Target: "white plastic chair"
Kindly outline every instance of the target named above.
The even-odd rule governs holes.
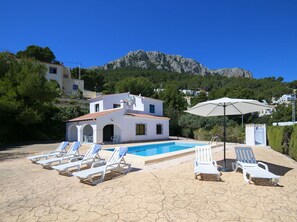
[[[210,145],[206,145],[204,146],[196,146],[195,155],[195,166],[194,170],[195,176],[195,180],[200,175],[201,179],[203,176],[201,175],[206,174],[216,175],[217,176],[217,180],[220,180],[220,175],[222,174],[218,171],[217,167],[217,163],[212,158],[211,147]]]
[[[60,157],[66,154],[66,147],[67,147],[69,143],[68,141],[64,141],[59,144],[59,145],[56,149],[56,150],[49,152],[44,152],[39,155],[37,155],[28,157],[26,158],[30,160],[34,163],[42,159],[47,159],[53,157]]]
[[[257,162],[251,147],[235,147],[236,158],[236,162],[232,164],[234,171],[237,171],[238,167],[242,169],[243,175],[245,182],[250,183],[252,182],[252,178],[257,178],[270,179],[272,183],[272,184],[276,185],[278,182],[280,178],[281,177],[270,172],[267,165],[261,162]]]
[[[127,164],[124,159],[124,155],[125,156],[128,149],[127,147],[118,147],[116,148],[115,148],[111,156],[108,160],[105,165],[96,167],[98,163],[94,162],[91,168],[89,169],[76,172],[73,173],[73,175],[79,178],[81,182],[85,182],[90,183],[93,185],[97,184],[103,181],[105,177],[106,173],[114,171],[122,173],[126,173],[125,174],[129,172],[131,167],[131,164]],[[95,178],[99,176],[99,179],[95,179]],[[127,169],[124,168],[127,167]]]
[[[51,167],[59,172],[59,174],[65,174],[72,175],[72,172],[68,171],[71,169],[72,171],[76,169],[78,171],[80,170],[83,165],[87,165],[87,167],[90,167],[95,161],[99,159],[100,161],[99,151],[101,150],[102,146],[102,145],[97,144],[93,144],[89,149],[85,155],[84,155],[83,159],[79,161],[74,161],[77,160],[77,157],[70,159],[69,163],[67,163]]]
[[[76,158],[80,157],[82,160],[83,156],[79,155],[79,153],[78,151],[80,147],[81,143],[77,141],[75,142],[74,142],[67,153],[63,156],[58,158],[54,158],[45,160],[38,161],[37,163],[42,165],[45,168],[51,168],[54,163],[60,164],[64,162],[65,161],[70,160],[72,158],[76,157]]]

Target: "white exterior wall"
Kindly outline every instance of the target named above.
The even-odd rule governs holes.
[[[72,122],[68,122],[66,125],[66,140],[71,141],[70,138],[73,138],[73,135],[71,135],[71,129],[74,125],[77,129],[77,138],[76,136],[77,141],[81,142],[82,144],[83,140],[83,136],[84,136],[83,132],[84,128],[86,125],[90,125],[92,127],[93,131],[93,141],[95,144],[97,140],[98,141],[97,135],[98,135],[97,131],[98,127],[95,120],[89,120],[91,121],[86,121]]]
[[[75,79],[63,79],[64,85],[63,84],[63,89],[66,94],[71,94],[73,92],[77,92],[77,90],[73,90],[73,85],[78,85],[79,90],[84,91],[84,82],[83,80]]]
[[[246,139],[246,144],[249,145],[258,145],[265,146],[267,145],[266,140],[266,125],[264,124],[247,124],[246,127],[246,135],[245,133]]]
[[[113,105],[115,104],[119,104],[120,106],[120,101],[123,100],[127,100],[128,98],[128,93],[124,94],[116,94],[108,96],[103,97],[103,110],[112,109],[113,109]]]
[[[125,128],[130,130],[126,130],[122,131],[122,135],[121,136],[122,142],[136,141],[155,140],[168,139],[169,137],[169,119],[153,119],[148,118],[144,119],[145,118],[139,118],[135,117],[125,116],[122,120],[126,127]],[[146,135],[136,135],[136,124],[145,124],[146,126]],[[163,125],[162,130],[162,134],[156,134],[156,126],[157,124],[161,124]]]
[[[108,110],[109,109],[113,109],[113,105],[116,104],[120,104],[122,99],[123,100],[128,101],[130,97],[133,97],[133,105],[131,105],[127,104],[127,109],[130,111],[135,111],[138,113],[140,113],[152,115],[163,116],[163,101],[144,97],[139,96],[131,95],[128,93],[120,93],[122,94],[117,94],[102,96],[91,100],[90,103],[90,113],[96,112],[95,111],[95,104],[99,104],[100,108],[100,111]],[[150,113],[150,104],[154,105],[155,107],[155,113]]]
[[[47,68],[46,77],[46,79],[50,81],[50,80],[54,80],[58,82],[61,89],[63,89],[63,66],[55,64],[43,63]],[[49,68],[51,67],[55,67],[57,69],[57,73],[55,74],[49,72]]]
[[[125,109],[119,109],[119,111],[108,114],[101,117],[96,120],[87,121],[71,122],[67,123],[67,131],[66,135],[67,139],[74,137],[69,134],[71,133],[70,129],[74,124],[77,128],[77,140],[83,143],[83,128],[89,124],[93,129],[93,143],[103,143],[103,129],[106,125],[113,124],[114,126],[114,135],[117,139],[117,142],[141,141],[148,140],[154,140],[169,139],[169,119],[141,118],[125,115]],[[136,135],[136,124],[146,124],[146,135]],[[162,134],[156,134],[156,124],[162,124]]]
[[[151,99],[149,98],[144,98],[144,113],[147,114],[161,116],[163,116],[163,101]],[[155,106],[155,113],[150,113],[150,104]]]
[[[144,110],[143,97],[138,96],[134,96],[135,100],[135,103],[133,105],[132,110],[140,112],[143,112]]]
[[[96,112],[95,107],[96,104],[99,104],[99,111],[103,111],[103,100],[99,101],[97,101],[89,104],[90,112],[91,113],[92,113]]]

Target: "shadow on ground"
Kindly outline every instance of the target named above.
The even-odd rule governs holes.
[[[16,152],[12,153],[0,152],[0,162],[3,161],[16,159],[23,158],[30,153],[22,152]]]
[[[263,160],[258,160],[258,162],[262,162],[268,165],[269,171],[277,175],[282,176],[283,176],[288,172],[294,168],[291,168],[275,164],[269,162],[261,161]],[[226,168],[231,170],[232,172],[232,163],[234,163],[237,161],[234,159],[226,159]],[[217,163],[218,165],[224,167],[224,160],[221,160],[217,161]]]

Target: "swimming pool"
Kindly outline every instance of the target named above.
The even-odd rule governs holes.
[[[169,142],[167,143],[163,143],[144,145],[136,146],[132,146],[128,147],[128,152],[126,153],[141,156],[151,156],[177,151],[183,150],[195,147],[196,146],[202,146],[207,144],[197,143],[185,143],[173,142]],[[112,151],[113,151],[113,147],[112,149],[106,149]]]

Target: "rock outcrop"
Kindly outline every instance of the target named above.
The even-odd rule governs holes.
[[[102,67],[95,67],[97,68],[101,68],[106,70],[110,69],[114,69],[126,67],[134,67],[146,69],[154,69],[174,72],[183,73],[187,73],[201,75],[220,75],[224,76],[231,77],[252,78],[252,73],[247,70],[240,68],[227,68],[217,69],[211,70],[204,66],[200,63],[193,59],[185,58],[181,56],[177,55],[169,55],[161,52],[155,51],[148,51],[139,50],[135,51],[132,51],[123,57],[113,61],[106,64]]]

